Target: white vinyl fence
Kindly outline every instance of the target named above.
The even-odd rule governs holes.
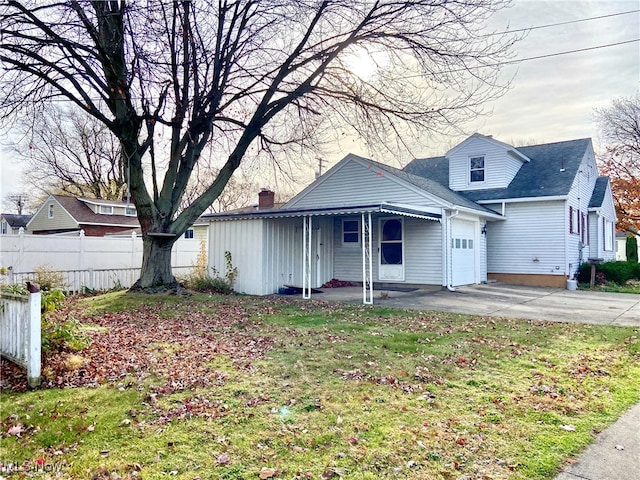
[[[61,275],[63,287],[65,292],[70,294],[89,293],[96,291],[101,291],[116,290],[130,288],[140,276],[140,268],[123,268],[119,269],[97,269],[75,270],[55,270],[47,271],[48,274],[57,275]],[[38,272],[14,272],[11,270],[6,274],[4,283],[23,285],[28,281],[37,281]],[[193,266],[172,266],[173,274],[177,276],[188,274],[192,270]]]
[[[88,237],[83,234],[70,236],[40,235],[30,235],[22,233],[15,235],[0,235],[0,267],[3,273],[0,277],[0,283],[21,284],[28,280],[33,280],[37,269],[44,267],[47,271],[62,272],[66,289],[70,292],[77,293],[89,290],[107,290],[120,287],[129,288],[139,277],[143,251],[142,239],[134,234],[128,237]],[[180,238],[174,245],[172,252],[172,266],[176,275],[186,275],[196,263],[201,247],[200,240]]]
[[[34,387],[40,384],[41,368],[41,293],[37,292],[24,296],[0,293],[0,354],[13,362],[26,368],[29,387]]]

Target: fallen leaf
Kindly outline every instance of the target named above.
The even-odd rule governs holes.
[[[576,427],[572,425],[561,425],[560,428],[566,431],[571,431],[571,432],[576,430]]]
[[[14,425],[7,430],[7,435],[12,436],[19,436],[23,431],[24,430],[23,425],[18,423],[19,424]]]
[[[274,477],[276,474],[276,470],[272,468],[264,467],[260,470],[259,477],[262,480],[268,479]]]
[[[220,455],[217,458],[217,463],[220,465],[225,465],[229,463],[230,462],[230,458],[228,454],[225,453]]]

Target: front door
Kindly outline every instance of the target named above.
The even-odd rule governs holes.
[[[387,219],[380,219],[379,228],[379,265],[378,276],[380,281],[404,281],[404,256],[403,233],[403,225],[402,218],[389,218]]]

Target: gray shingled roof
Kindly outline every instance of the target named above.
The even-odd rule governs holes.
[[[3,213],[2,216],[7,222],[9,226],[13,229],[18,228],[26,228],[27,224],[32,217],[32,215],[25,215],[11,214]]]
[[[524,163],[512,181],[507,188],[462,191],[458,193],[473,201],[552,196],[563,196],[568,194],[582,159],[590,143],[590,139],[580,139],[568,141],[522,147],[516,149],[532,160]],[[449,166],[447,157],[434,157],[436,158],[416,159],[409,163],[404,170],[434,180],[448,187],[448,174]]]
[[[604,200],[607,187],[609,184],[609,176],[601,176],[596,179],[596,182],[589,205],[589,208],[594,208],[601,207]]]

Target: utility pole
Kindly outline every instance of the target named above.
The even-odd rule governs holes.
[[[316,174],[316,178],[318,178],[322,175],[323,163],[323,159],[321,158],[317,158],[318,164],[318,171]]]

